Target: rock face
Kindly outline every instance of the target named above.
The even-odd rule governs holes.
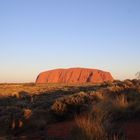
[[[113,78],[109,72],[107,72],[100,70],[95,69],[79,68],[71,68],[69,69],[57,69],[44,72],[40,73],[36,80],[36,83],[69,83],[67,84],[76,83],[88,83],[86,82],[93,83],[101,83],[107,81],[113,81]]]

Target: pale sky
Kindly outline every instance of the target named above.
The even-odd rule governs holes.
[[[0,0],[0,82],[33,82],[40,72],[52,69],[59,68],[82,67],[95,68],[111,72],[115,79],[120,79],[135,78],[135,73],[140,70],[140,28],[140,0]]]

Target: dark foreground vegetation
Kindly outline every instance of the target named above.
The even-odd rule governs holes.
[[[134,120],[140,121],[140,80],[126,80],[124,81],[117,81],[111,82],[95,85],[90,84],[82,85],[37,85],[32,83],[28,84],[0,84],[0,140],[19,140],[44,140],[68,139],[71,140],[126,140],[127,138],[123,128],[124,124],[127,122]],[[54,137],[50,137],[47,132],[47,126],[52,124],[64,122],[69,120],[76,122],[70,133],[69,138],[59,137],[61,138]]]

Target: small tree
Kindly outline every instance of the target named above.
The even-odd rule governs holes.
[[[135,74],[136,78],[136,79],[140,79],[140,71]]]

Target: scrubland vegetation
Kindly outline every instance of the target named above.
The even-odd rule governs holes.
[[[91,84],[75,85],[63,85],[49,84],[37,85],[33,83],[27,84],[0,84],[0,133],[1,139],[21,139],[24,135],[25,139],[36,139],[30,137],[33,136],[37,139],[58,139],[56,138],[50,138],[47,134],[47,127],[48,125],[66,121],[71,120],[75,121],[75,125],[73,128],[69,137],[70,140],[125,140],[126,136],[123,128],[123,124],[128,121],[133,120],[140,120],[140,80],[125,80],[124,82],[120,81],[108,82],[96,85]]]

